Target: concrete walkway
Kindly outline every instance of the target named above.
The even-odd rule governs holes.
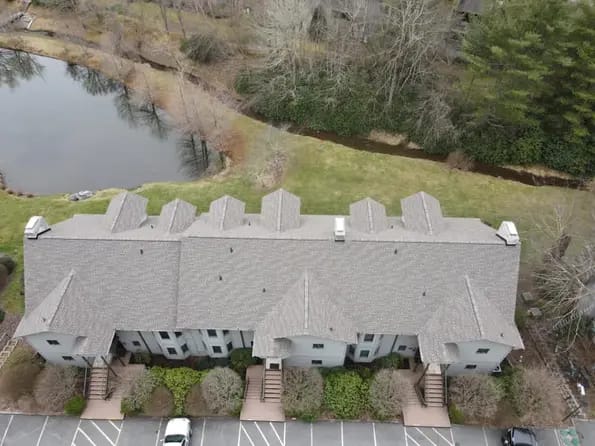
[[[240,416],[241,421],[264,421],[281,422],[285,420],[285,416],[281,402],[265,402],[261,400],[262,384],[262,375],[264,372],[264,367],[260,365],[258,366],[250,366],[246,371],[247,387],[245,393],[245,397]]]

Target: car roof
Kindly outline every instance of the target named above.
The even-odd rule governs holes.
[[[528,446],[537,445],[535,435],[530,429],[522,428],[513,428],[512,434],[512,438],[515,445],[526,445]]]
[[[181,434],[185,434],[189,427],[189,420],[185,418],[177,418],[169,420],[169,421],[166,427],[165,436],[172,435]]]

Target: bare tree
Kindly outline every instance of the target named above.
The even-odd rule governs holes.
[[[168,9],[166,4],[167,0],[159,0],[159,5],[160,11],[164,26],[165,31],[168,33],[170,32],[169,28],[168,15]]]
[[[504,394],[493,377],[481,374],[473,374],[453,377],[449,389],[449,396],[451,401],[462,411],[466,418],[481,420],[490,418],[497,412],[499,403]]]

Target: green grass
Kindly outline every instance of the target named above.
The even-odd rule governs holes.
[[[370,196],[384,203],[389,214],[400,214],[400,199],[421,189],[433,195],[441,201],[444,214],[448,216],[478,217],[495,227],[505,218],[517,222],[523,241],[523,259],[526,265],[532,261],[545,239],[544,235],[534,230],[535,224],[551,213],[554,206],[562,204],[572,205],[574,209],[573,232],[580,238],[593,237],[593,218],[590,214],[595,207],[595,196],[589,192],[550,187],[534,187],[477,174],[450,170],[445,166],[435,162],[362,152],[312,138],[280,133],[277,143],[289,148],[290,162],[282,186],[302,197],[302,213],[346,214],[350,203],[363,197]],[[15,197],[0,191],[0,252],[4,251],[15,257],[19,263],[17,272],[1,298],[2,305],[8,311],[22,313],[24,309],[20,276],[22,269],[22,236],[24,224],[31,215],[44,215],[51,225],[76,213],[103,213],[116,190],[108,190],[85,202],[71,203],[63,196],[45,196],[33,198]],[[175,198],[180,198],[195,204],[200,212],[207,211],[210,201],[224,194],[229,194],[245,201],[247,212],[259,212],[260,198],[269,191],[258,188],[252,181],[253,174],[247,169],[240,168],[225,176],[187,183],[160,183],[144,185],[137,192],[149,198],[149,214],[158,214],[162,205]],[[244,130],[256,130],[260,125],[242,119],[241,124]],[[250,153],[257,153],[256,143],[247,143]]]

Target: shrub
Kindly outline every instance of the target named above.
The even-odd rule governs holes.
[[[370,405],[377,417],[382,420],[394,418],[401,413],[407,387],[410,386],[409,382],[402,376],[400,372],[394,369],[383,369],[376,373],[370,384],[369,393],[369,399]]]
[[[64,410],[66,402],[70,400],[77,393],[77,389],[79,382],[79,372],[77,368],[73,367],[65,367],[49,364],[40,373],[35,382],[33,393],[36,402],[40,408],[46,411],[60,411]]]
[[[54,9],[60,12],[72,12],[76,10],[78,2],[78,0],[33,0],[33,5],[45,7],[50,9]]]
[[[241,378],[236,372],[229,368],[220,368],[219,367],[210,371],[201,383],[201,389],[209,410],[216,414],[225,415],[231,415],[237,413],[241,407],[241,403],[243,394],[243,384]]]
[[[151,362],[151,354],[148,352],[136,352],[132,354],[132,359],[135,364],[140,364],[149,365]]]
[[[184,414],[184,404],[190,390],[195,384],[199,384],[203,379],[206,372],[194,370],[187,367],[171,368],[154,367],[149,370],[155,379],[156,384],[162,385],[169,389],[173,395],[176,416]]]
[[[515,310],[515,323],[519,330],[520,329],[524,329],[526,326],[527,317],[527,313],[525,309],[522,307],[517,306]]]
[[[0,254],[0,265],[2,265],[5,267],[8,274],[9,275],[13,273],[16,267],[16,262],[9,256],[5,254]]]
[[[466,153],[461,150],[457,150],[449,153],[446,161],[447,165],[451,168],[466,171],[473,169],[474,165],[473,161]]]
[[[134,381],[128,392],[121,402],[121,412],[126,415],[131,415],[140,412],[145,404],[149,401],[158,382],[154,375],[147,371],[146,371]]]
[[[228,56],[229,49],[224,40],[220,39],[213,31],[201,31],[182,41],[180,49],[188,58],[195,62],[206,63],[210,63],[223,60]]]
[[[252,355],[252,349],[248,348],[243,348],[239,349],[232,350],[230,357],[231,361],[231,368],[235,371],[241,376],[244,376],[247,368],[252,365],[256,364],[257,360]]]
[[[26,394],[32,394],[35,381],[42,368],[42,364],[33,351],[27,348],[21,347],[16,347],[6,362],[0,373],[0,394],[13,401],[17,401],[22,396]]]
[[[517,413],[520,417],[521,422],[526,425],[546,425],[553,424],[560,421],[564,410],[565,404],[557,390],[559,385],[557,379],[550,374],[544,367],[521,367],[510,373],[506,378],[508,386],[508,397]]]
[[[185,406],[186,410],[186,414],[193,417],[199,417],[206,416],[210,415],[207,404],[203,396],[201,386],[200,384],[195,384],[191,389],[188,395]]]
[[[388,355],[379,358],[373,361],[373,365],[375,369],[399,369],[403,362],[402,357],[398,354],[393,352]]]
[[[449,417],[452,424],[464,424],[465,419],[464,416],[463,412],[454,404],[450,404],[448,410]]]
[[[1,309],[0,310],[0,323],[4,321],[5,315],[5,311]],[[2,287],[2,283],[0,279],[0,288]]]
[[[283,392],[282,399],[283,405],[286,415],[303,419],[309,421],[315,420],[319,415],[323,400],[324,381],[318,369],[314,368],[285,368],[283,375]]]
[[[86,406],[86,401],[82,395],[75,395],[66,402],[64,406],[64,410],[67,415],[76,416],[80,416],[84,410]]]
[[[503,396],[503,393],[495,378],[489,375],[476,374],[452,377],[449,387],[449,397],[452,402],[464,415],[465,419],[483,420],[492,417],[497,412],[499,403]]]
[[[366,383],[356,371],[349,371],[345,372],[335,371],[326,376],[324,386],[324,400],[326,407],[332,411],[338,418],[357,418],[365,409],[367,405],[367,399],[368,387]]]
[[[161,386],[156,387],[148,400],[143,407],[143,412],[147,415],[157,417],[167,417],[171,416],[176,408],[175,405],[174,396],[170,390],[166,387],[161,385]]]

